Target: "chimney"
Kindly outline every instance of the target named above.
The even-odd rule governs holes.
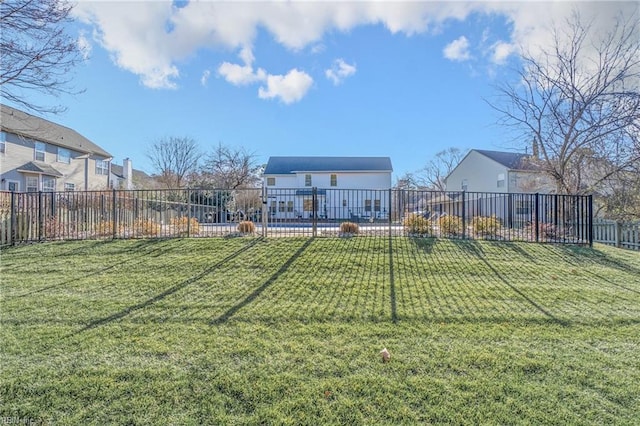
[[[539,159],[539,148],[538,141],[536,137],[534,137],[532,144],[532,157],[535,159]]]
[[[125,189],[129,190],[133,189],[133,182],[132,163],[130,159],[126,157],[123,161],[123,176],[125,180]]]

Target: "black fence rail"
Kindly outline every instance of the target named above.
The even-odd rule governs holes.
[[[402,236],[593,244],[592,196],[538,194],[416,191],[412,190],[379,190],[321,189],[312,187],[300,189],[263,188],[234,190],[218,189],[145,190],[119,190],[76,192],[38,192],[24,193],[0,192],[0,245],[6,245],[32,241],[135,238],[204,237],[252,234],[265,237],[288,236],[339,236],[349,234]]]

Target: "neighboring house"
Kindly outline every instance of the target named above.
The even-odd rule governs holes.
[[[453,192],[444,194],[430,200],[430,209],[433,213],[460,215],[464,212],[466,217],[483,216],[493,211],[499,218],[507,220],[511,223],[525,221],[530,218],[534,207],[534,199],[525,193],[551,193],[554,187],[550,179],[536,167],[534,157],[519,153],[472,149],[445,179],[447,191],[465,191],[464,200],[462,194]],[[546,205],[538,207],[544,211],[554,207]]]
[[[514,193],[550,192],[553,187],[549,179],[535,167],[530,155],[510,152],[482,150],[472,149],[449,174],[445,179],[447,191],[489,192]]]
[[[267,192],[269,216],[276,219],[310,218],[315,212],[319,218],[336,219],[384,218],[388,213],[389,194],[392,178],[392,165],[389,157],[270,157],[263,174],[264,184]],[[315,187],[315,207],[314,194]]]
[[[0,123],[1,127],[0,140],[0,190],[20,192],[55,191],[67,191],[101,189],[108,188],[111,155],[106,151],[74,130],[5,105],[1,105]]]
[[[132,162],[129,158],[124,158],[122,167],[112,162],[110,171],[109,184],[110,188],[130,190],[135,189],[150,189],[156,186],[153,178],[143,171],[139,170],[133,169]]]

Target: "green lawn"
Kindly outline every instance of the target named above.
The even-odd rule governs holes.
[[[59,424],[405,424],[428,423],[465,424],[638,424],[640,417],[640,253],[599,246],[592,248],[514,243],[360,237],[327,239],[277,238],[266,240],[247,238],[48,243],[2,249],[0,339],[1,345],[0,418]],[[392,354],[391,362],[383,364],[378,352],[385,346]]]

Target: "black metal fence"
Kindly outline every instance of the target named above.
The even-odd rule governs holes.
[[[394,235],[403,236],[593,244],[592,196],[571,195],[419,191],[411,190],[360,190],[308,188],[300,189],[260,188],[235,190],[216,189],[146,190],[121,190],[74,192],[40,192],[22,193],[0,192],[0,245],[6,245],[32,241],[158,237],[201,237],[249,234],[264,236],[339,236],[356,232],[361,235]],[[356,225],[346,229],[345,221]]]

